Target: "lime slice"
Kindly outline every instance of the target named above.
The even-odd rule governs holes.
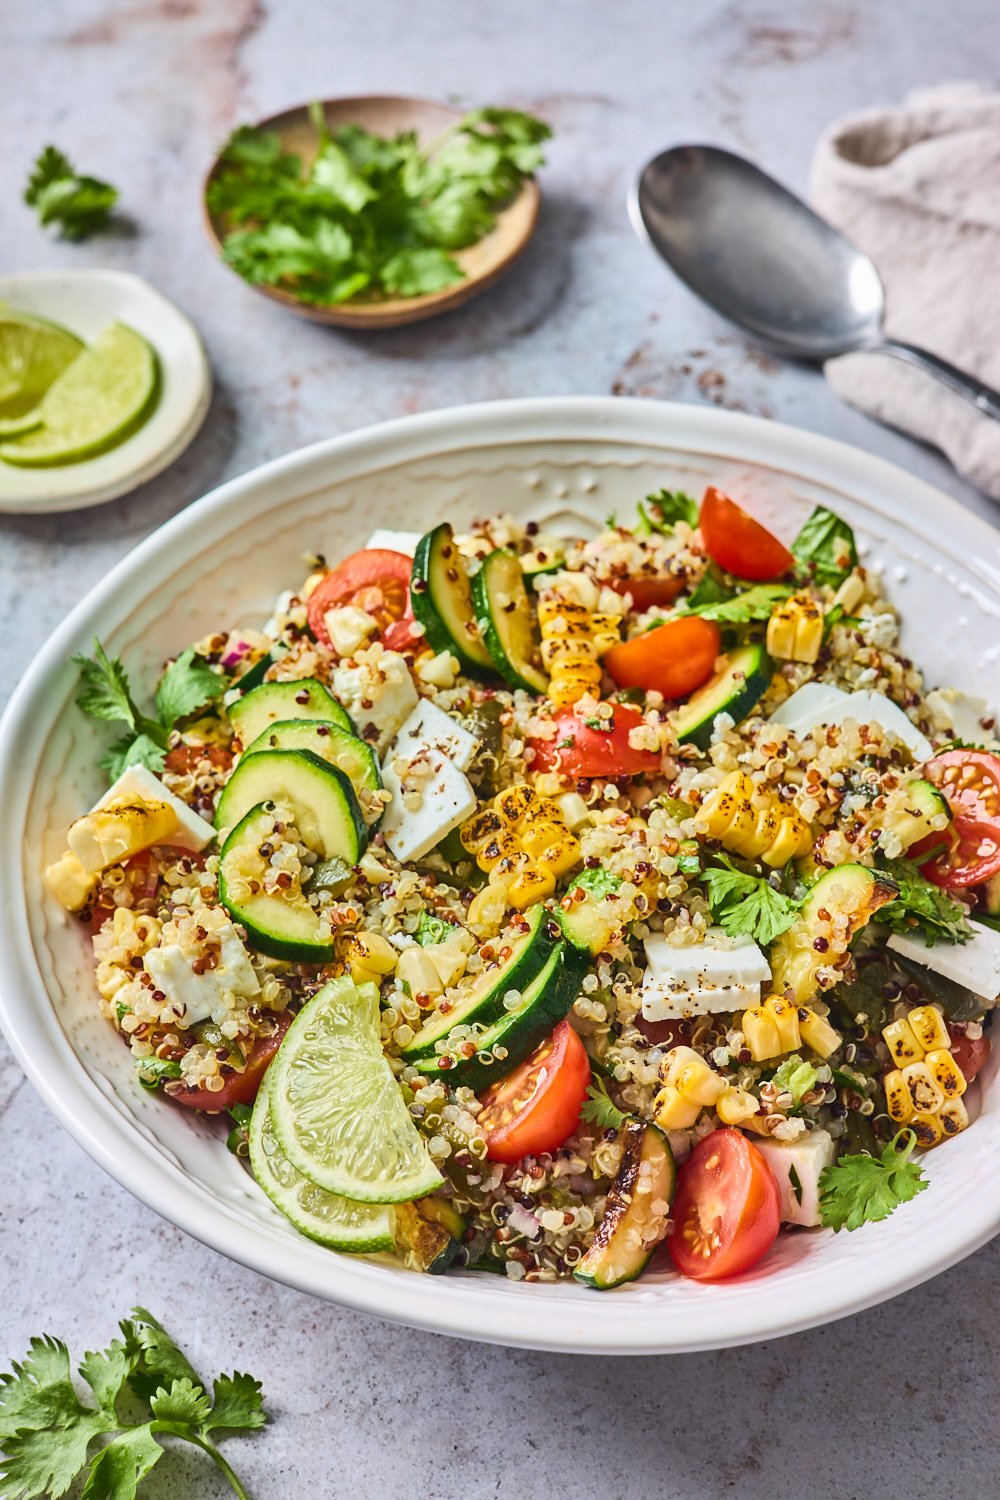
[[[24,418],[37,404],[58,376],[84,349],[83,343],[71,333],[57,325],[8,308],[0,308],[0,430],[5,430],[8,421]]]
[[[347,978],[331,981],[308,1003],[293,1022],[272,1065],[270,1112],[276,1137],[289,1161],[318,1187],[362,1203],[394,1203],[427,1195],[443,1183],[411,1118],[380,1044],[378,992],[373,985],[356,986]]]
[[[0,443],[0,457],[9,463],[29,468],[68,464],[92,457],[119,444],[146,420],[155,402],[158,382],[156,354],[146,340],[125,325],[113,323],[100,336],[93,347],[84,350],[54,381],[35,410],[43,425],[35,431],[15,441]]]
[[[259,1092],[249,1126],[250,1160],[257,1182],[275,1205],[305,1235],[327,1246],[351,1253],[369,1253],[394,1249],[393,1210],[388,1206],[357,1203],[317,1187],[290,1164],[275,1137],[269,1113],[268,1080]]]

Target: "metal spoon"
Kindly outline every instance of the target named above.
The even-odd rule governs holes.
[[[993,417],[1000,418],[1000,393],[935,354],[884,334],[884,290],[873,262],[785,188],[747,160],[717,147],[689,145],[671,148],[650,161],[641,174],[629,209],[636,229],[696,294],[775,353],[805,360],[820,360],[858,349],[888,354],[924,369]]]

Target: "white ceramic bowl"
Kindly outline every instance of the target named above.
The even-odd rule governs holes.
[[[156,407],[147,421],[125,441],[105,453],[79,463],[27,470],[0,461],[0,511],[23,513],[62,511],[86,508],[125,494],[157,475],[185,451],[202,425],[211,399],[211,371],[199,336],[192,322],[147,282],[129,273],[104,270],[41,271],[0,276],[0,303],[56,321],[90,344],[114,320],[128,325],[144,336],[157,352],[162,383]]]
[[[0,1021],[19,1060],[53,1112],[94,1159],[135,1195],[179,1226],[232,1258],[317,1296],[414,1326],[499,1343],[581,1352],[652,1353],[732,1345],[802,1329],[872,1305],[937,1273],[985,1242],[1000,1228],[996,1173],[1000,1104],[995,1065],[972,1090],[981,1110],[968,1131],[926,1158],[930,1187],[887,1221],[852,1233],[787,1233],[754,1272],[725,1284],[704,1287],[661,1270],[612,1293],[598,1294],[574,1285],[518,1286],[489,1275],[422,1276],[331,1253],[297,1235],[224,1148],[222,1124],[191,1115],[138,1088],[127,1052],[97,1012],[91,965],[81,928],[44,891],[40,869],[63,849],[65,828],[102,788],[94,759],[109,734],[72,706],[77,676],[68,659],[96,634],[127,663],[133,684],[148,690],[165,656],[215,627],[265,619],[276,592],[301,580],[303,552],[316,549],[335,559],[364,544],[374,525],[411,529],[503,510],[568,527],[589,526],[665,484],[699,494],[707,481],[722,485],[788,538],[813,502],[828,504],[855,525],[868,565],[886,568],[891,595],[903,609],[906,650],[925,667],[928,681],[990,694],[1000,649],[1000,539],[988,526],[940,493],[880,460],[803,431],[715,410],[628,400],[580,398],[494,403],[408,418],[302,450],[227,484],[171,521],[129,555],[75,610],[38,654],[0,728]]]

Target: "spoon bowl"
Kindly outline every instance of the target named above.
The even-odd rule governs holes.
[[[993,417],[1000,417],[1000,394],[931,352],[884,334],[885,297],[875,264],[798,198],[754,164],[720,147],[684,144],[665,151],[649,162],[642,172],[629,208],[636,228],[687,285],[707,303],[774,353],[794,358],[818,361],[856,350],[878,351],[920,366]]]

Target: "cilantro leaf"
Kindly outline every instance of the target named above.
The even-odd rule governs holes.
[[[622,879],[602,866],[592,869],[585,869],[573,880],[571,888],[581,887],[590,894],[599,899],[618,890],[622,883]]]
[[[154,1416],[159,1420],[171,1422],[189,1422],[198,1425],[203,1424],[211,1412],[211,1403],[201,1385],[186,1377],[172,1380],[169,1392],[161,1386],[149,1402]]]
[[[812,580],[837,588],[857,565],[858,558],[853,531],[843,520],[822,506],[816,506],[790,547],[792,554]]]
[[[620,1129],[628,1117],[625,1113],[618,1109],[609,1096],[606,1085],[602,1079],[588,1087],[587,1097],[580,1106],[579,1119],[594,1124],[603,1129]]]
[[[109,659],[99,640],[94,637],[94,661],[78,654],[71,659],[80,669],[83,685],[75,702],[89,716],[111,721],[122,720],[134,729],[141,716],[131,697],[128,680],[119,658]]]
[[[106,772],[113,783],[129,765],[143,765],[158,774],[163,770],[165,762],[165,750],[147,736],[128,733],[114,742],[98,760],[97,765]]]
[[[48,1425],[23,1428],[3,1439],[3,1458],[0,1462],[0,1494],[11,1498],[23,1496],[25,1500],[44,1495],[62,1496],[86,1464],[88,1447],[92,1439],[116,1427],[116,1420],[105,1412],[88,1410],[78,1404],[78,1411],[53,1416]]]
[[[448,923],[442,919],[426,911],[421,911],[415,935],[418,943],[422,946],[434,945],[443,942],[455,929]]]
[[[91,1388],[101,1407],[111,1414],[115,1413],[116,1402],[125,1381],[135,1367],[135,1351],[119,1340],[113,1340],[109,1348],[102,1353],[86,1352],[78,1371]]]
[[[261,1397],[261,1383],[248,1374],[235,1371],[232,1376],[220,1375],[213,1383],[214,1400],[210,1414],[202,1423],[202,1432],[224,1428],[254,1430],[266,1425],[267,1417],[262,1408]]]
[[[197,1374],[186,1357],[160,1323],[143,1308],[137,1306],[133,1310],[135,1340],[142,1354],[142,1382],[134,1374],[130,1382],[139,1394],[145,1395],[145,1399],[151,1399],[163,1382],[161,1378],[188,1380],[194,1385],[202,1385]],[[150,1383],[152,1377],[160,1377]]]
[[[48,144],[36,160],[23,196],[25,203],[36,209],[41,225],[58,224],[63,237],[72,240],[83,239],[102,227],[118,199],[118,191],[109,184],[95,178],[77,174],[68,158],[54,146]]]
[[[465,273],[451,255],[441,248],[406,248],[387,259],[381,269],[382,284],[387,291],[403,297],[415,296],[434,292],[465,278]]]
[[[698,613],[704,606],[719,603],[733,598],[737,592],[736,588],[726,577],[716,564],[710,562],[701,578],[691,594],[681,607],[685,613]]]
[[[933,946],[935,942],[964,943],[974,936],[964,908],[942,888],[935,885],[922,875],[917,865],[905,858],[883,860],[880,867],[899,887],[899,895],[879,911],[878,920],[895,932],[910,933],[916,928],[920,930],[928,946]]]
[[[646,497],[646,504],[649,508],[648,514],[643,505],[639,504],[638,509],[648,531],[672,533],[678,521],[683,521],[693,529],[698,526],[699,507],[695,500],[681,491],[668,491],[664,489]]]
[[[189,647],[168,667],[160,681],[156,694],[157,716],[162,724],[171,726],[178,720],[189,716],[221,695],[227,687],[227,678],[212,668],[204,659],[196,654],[194,647]]]
[[[134,1500],[138,1483],[153,1467],[163,1455],[163,1450],[152,1435],[153,1424],[144,1424],[119,1435],[96,1455],[91,1464],[89,1477],[82,1493],[82,1500]]]
[[[865,1222],[882,1220],[888,1217],[898,1205],[911,1199],[928,1186],[920,1167],[909,1160],[917,1140],[912,1131],[902,1130],[882,1150],[879,1159],[861,1153],[843,1157],[834,1165],[824,1170],[820,1178],[820,1212],[823,1225],[837,1231],[845,1227],[851,1232]],[[906,1136],[905,1145],[898,1144]]]
[[[803,1096],[813,1088],[818,1078],[816,1069],[812,1064],[805,1062],[799,1055],[792,1055],[784,1060],[775,1071],[772,1081],[779,1090],[792,1094],[793,1107],[801,1104]]]
[[[768,619],[775,605],[790,597],[793,591],[789,586],[778,584],[761,584],[731,598],[699,604],[690,601],[683,613],[696,614],[707,620],[735,624],[742,624]]]
[[[706,884],[713,919],[731,936],[748,935],[764,947],[793,925],[798,916],[799,904],[771,887],[767,880],[739,872],[724,854],[716,857],[723,867],[704,870],[699,878]]]

